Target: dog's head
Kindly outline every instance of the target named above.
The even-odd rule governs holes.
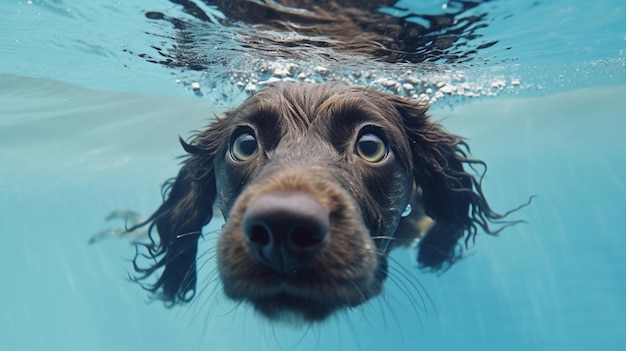
[[[155,225],[160,239],[148,247],[157,264],[146,269],[134,266],[145,278],[164,266],[158,282],[149,288],[170,303],[189,301],[195,294],[197,241],[202,228],[211,220],[214,203],[219,206],[226,222],[218,241],[217,263],[225,294],[234,300],[250,302],[259,312],[272,319],[294,316],[306,321],[322,320],[339,309],[359,305],[380,293],[387,274],[387,252],[420,238],[418,261],[422,267],[440,269],[457,259],[457,243],[462,236],[472,237],[480,226],[488,232],[487,220],[501,217],[489,209],[477,180],[463,169],[464,164],[477,162],[466,157],[464,142],[427,118],[426,108],[404,99],[372,90],[335,84],[307,84],[285,83],[264,89],[183,145],[188,154],[177,177],[166,184],[166,200],[149,220],[151,230]],[[437,223],[426,235],[418,223],[426,216]],[[410,215],[403,214],[408,205],[414,209]]]

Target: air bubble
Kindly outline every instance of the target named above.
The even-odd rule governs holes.
[[[412,208],[410,204],[407,204],[406,208],[404,210],[401,215],[401,217],[406,217],[412,212]]]

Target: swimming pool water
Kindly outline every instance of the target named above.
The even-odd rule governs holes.
[[[434,350],[621,350],[626,340],[626,204],[625,77],[626,9],[619,1],[489,1],[477,7],[489,13],[489,25],[479,33],[499,43],[480,52],[476,62],[449,71],[490,92],[494,83],[503,82],[507,86],[496,95],[472,99],[446,95],[434,104],[431,113],[451,131],[468,137],[474,155],[489,163],[484,188],[495,209],[513,208],[535,193],[536,201],[515,216],[529,222],[506,230],[498,239],[480,234],[468,257],[440,276],[415,270],[409,250],[395,252],[396,279],[387,282],[385,296],[310,329],[275,326],[263,321],[245,306],[234,306],[209,286],[190,307],[167,309],[157,302],[149,304],[146,293],[126,279],[134,249],[124,240],[109,239],[89,246],[89,236],[113,224],[103,220],[112,209],[128,208],[149,214],[160,202],[159,185],[178,170],[178,135],[187,136],[246,95],[222,96],[221,91],[238,91],[223,65],[208,73],[169,68],[148,62],[133,53],[149,52],[154,44],[170,45],[169,36],[157,40],[154,34],[171,30],[145,18],[144,12],[157,10],[184,18],[178,7],[169,1],[82,2],[58,1],[3,1],[0,5],[0,239],[0,346],[8,350]],[[425,0],[416,11],[438,11],[445,2]],[[416,64],[415,70],[436,81],[446,75]],[[204,97],[198,97],[184,82],[200,81]],[[200,270],[201,284],[209,284],[211,267]],[[209,90],[207,79],[216,75],[225,79]],[[209,234],[199,248],[207,250],[216,240]],[[410,273],[418,289],[400,277]],[[413,1],[401,1],[397,7],[412,7]],[[228,57],[226,50],[211,53]],[[217,222],[207,232],[220,228]]]

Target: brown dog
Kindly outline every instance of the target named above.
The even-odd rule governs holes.
[[[251,303],[257,311],[271,319],[295,318],[305,321],[320,321],[339,309],[359,305],[380,293],[387,274],[387,255],[390,250],[419,240],[418,261],[421,267],[438,270],[447,267],[460,257],[462,247],[458,243],[461,238],[469,240],[475,236],[479,227],[494,235],[487,222],[505,217],[493,212],[484,198],[479,181],[463,167],[484,162],[467,158],[467,146],[460,137],[450,134],[426,115],[427,108],[405,99],[368,89],[334,84],[309,84],[283,83],[262,90],[197,135],[189,144],[181,141],[188,154],[177,177],[165,185],[165,202],[148,220],[132,229],[148,224],[151,233],[155,226],[160,238],[147,246],[156,263],[148,268],[135,267],[142,280],[164,267],[157,283],[147,288],[170,304],[192,300],[195,292],[197,243],[203,226],[211,220],[214,203],[218,204],[226,221],[217,244],[217,263],[225,294],[232,299]]]

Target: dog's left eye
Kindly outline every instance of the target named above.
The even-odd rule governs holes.
[[[382,160],[386,157],[388,153],[388,149],[386,144],[381,138],[374,134],[370,133],[366,133],[361,136],[357,142],[355,149],[357,155],[366,161],[374,163]]]
[[[248,132],[244,132],[237,136],[232,143],[231,148],[231,156],[234,160],[239,161],[245,161],[249,159],[256,154],[258,148],[257,141],[255,137],[252,133]]]

